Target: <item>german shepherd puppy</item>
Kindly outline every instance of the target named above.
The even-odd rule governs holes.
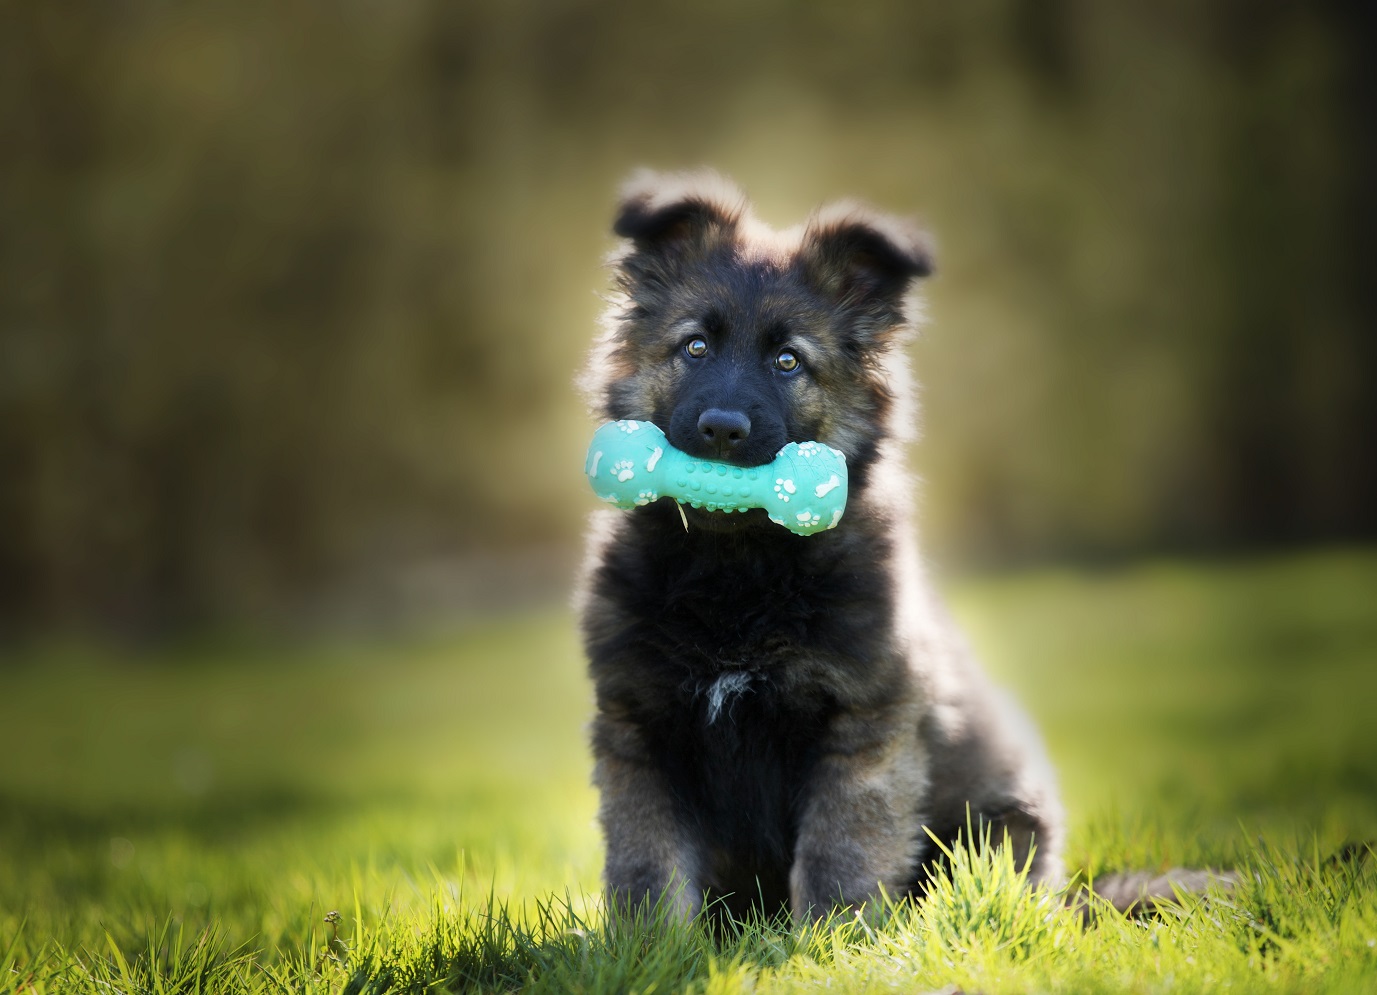
[[[749,466],[767,463],[789,441],[818,440],[846,454],[850,483],[849,505],[837,528],[802,538],[770,522],[763,510],[730,514],[683,508],[667,498],[629,512],[601,511],[592,529],[582,597],[582,627],[598,704],[591,732],[606,848],[605,881],[609,905],[622,909],[664,899],[687,917],[715,898],[737,917],[754,904],[770,915],[786,907],[799,922],[876,897],[919,892],[939,851],[924,830],[951,842],[972,822],[1031,862],[1031,880],[1059,879],[1063,818],[1051,770],[1032,728],[986,682],[922,575],[909,525],[915,493],[902,465],[912,411],[904,348],[912,330],[911,285],[933,269],[924,236],[905,223],[847,203],[823,209],[799,227],[775,233],[754,218],[741,192],[716,175],[669,176],[646,173],[628,183],[613,228],[624,241],[613,260],[617,282],[585,383],[599,417],[653,421],[685,453]]]

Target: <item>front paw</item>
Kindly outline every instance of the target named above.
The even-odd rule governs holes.
[[[685,922],[695,917],[702,907],[702,890],[686,877],[676,871],[669,874],[650,868],[639,868],[618,876],[615,882],[609,878],[605,893],[609,914],[617,918],[636,918],[657,919],[662,915],[668,918]]]
[[[797,859],[790,873],[791,912],[796,923],[816,922],[826,918],[835,911],[849,912],[879,897],[881,890],[880,882],[873,875],[867,873],[867,862],[860,848],[854,845],[839,845],[828,851],[810,854]]]

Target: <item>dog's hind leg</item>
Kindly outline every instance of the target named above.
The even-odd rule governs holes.
[[[1063,877],[1058,847],[1053,846],[1053,834],[1059,832],[1059,826],[1055,826],[1024,807],[1018,805],[999,809],[979,817],[978,827],[982,824],[988,827],[990,843],[997,846],[1010,846],[1014,867],[1020,869],[1028,866],[1028,882],[1034,885],[1045,882],[1057,884]]]

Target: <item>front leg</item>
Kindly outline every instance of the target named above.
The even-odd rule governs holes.
[[[917,725],[902,708],[883,715],[872,712],[844,714],[833,721],[825,743],[825,751],[813,771],[803,812],[790,876],[791,908],[797,923],[824,917],[834,905],[854,906],[877,896],[881,886],[891,895],[903,894],[912,882],[922,847],[918,812],[927,772],[926,756],[918,740]]]
[[[594,779],[601,796],[599,816],[606,844],[605,883],[608,907],[617,914],[633,913],[638,907],[649,908],[662,898],[684,920],[695,916],[701,907],[700,860],[697,844],[678,815],[665,779],[646,746],[640,725],[624,716],[604,710],[593,723]]]

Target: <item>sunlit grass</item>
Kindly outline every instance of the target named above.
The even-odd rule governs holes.
[[[955,611],[992,670],[1037,716],[1061,770],[1072,824],[1069,868],[1089,875],[1187,864],[1235,867],[1241,878],[1234,892],[1185,897],[1181,907],[1144,922],[1103,914],[1086,926],[1053,895],[1020,887],[1020,871],[1001,852],[958,850],[926,900],[804,931],[758,921],[717,936],[699,926],[606,927],[595,895],[601,859],[583,728],[592,705],[571,620],[562,613],[500,620],[433,637],[331,645],[186,647],[149,656],[53,644],[5,662],[0,718],[0,992],[360,992],[492,989],[547,991],[914,991],[954,985],[980,992],[1166,990],[1367,991],[1377,982],[1377,861],[1362,844],[1377,833],[1377,553],[1339,552],[1219,565],[1152,564],[1112,573],[1040,572],[959,583],[952,592]]]

